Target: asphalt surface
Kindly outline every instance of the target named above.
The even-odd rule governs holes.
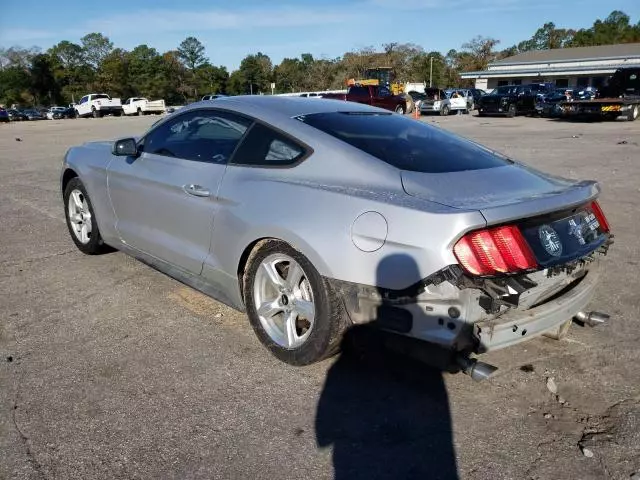
[[[501,367],[493,379],[477,385],[464,375],[443,374],[390,355],[343,355],[310,367],[296,368],[280,364],[259,344],[244,316],[119,253],[89,258],[74,248],[65,225],[58,180],[60,163],[66,149],[81,142],[143,133],[156,117],[46,121],[0,125],[0,479],[272,478],[291,479],[313,478],[626,479],[640,470],[640,331],[640,293],[638,271],[640,260],[640,123],[566,123],[534,118],[487,119],[464,115],[421,119],[473,138],[543,170],[569,177],[600,180],[604,191],[601,202],[616,235],[592,309],[612,314],[611,324],[595,329],[572,328],[569,338],[560,342],[543,338],[489,355],[484,359]],[[558,390],[556,396],[547,389],[547,377],[553,378]]]

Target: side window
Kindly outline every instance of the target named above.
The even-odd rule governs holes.
[[[280,166],[293,164],[305,154],[305,149],[292,140],[261,124],[255,123],[234,155],[232,163],[236,164],[256,166]]]
[[[149,133],[144,139],[143,150],[147,153],[196,161],[221,164],[227,163],[250,124],[250,120],[229,113],[211,110],[195,110],[183,114],[164,123]]]
[[[87,96],[83,96],[85,97],[82,97],[79,103],[79,104],[83,104],[87,102],[88,97]]]
[[[378,93],[380,97],[384,97],[392,95],[391,94],[390,90],[386,87],[382,87],[384,86],[380,87]]]

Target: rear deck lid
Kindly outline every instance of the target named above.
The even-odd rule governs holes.
[[[405,171],[401,173],[403,187],[406,193],[413,196],[452,207],[467,210],[479,210],[490,225],[543,214],[585,203],[597,196],[599,190],[595,182],[576,182],[546,175],[516,163],[492,168],[441,173],[429,173]]]

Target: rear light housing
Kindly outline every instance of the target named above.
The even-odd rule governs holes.
[[[591,204],[591,209],[595,216],[600,226],[601,230],[605,233],[610,233],[610,226],[598,202],[594,200]]]
[[[536,269],[538,264],[531,249],[517,226],[511,225],[479,230],[464,235],[454,246],[454,254],[466,272],[478,276],[486,276],[516,273]]]

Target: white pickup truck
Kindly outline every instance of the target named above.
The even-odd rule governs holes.
[[[108,94],[90,94],[82,97],[75,107],[77,117],[85,117],[92,116],[95,118],[99,118],[106,114],[112,114],[119,117],[123,112],[121,102],[119,98],[112,99]]]
[[[164,100],[160,100],[150,101],[143,97],[131,97],[133,98],[128,98],[122,106],[125,115],[136,115],[157,114],[164,113],[166,109]]]

